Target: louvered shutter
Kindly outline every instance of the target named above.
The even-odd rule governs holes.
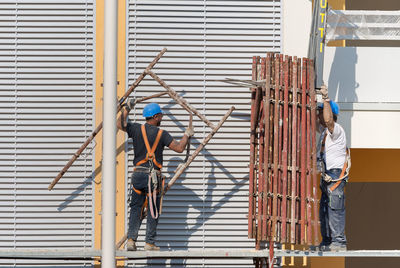
[[[244,249],[254,248],[254,241],[247,238],[248,181],[250,111],[250,92],[248,88],[237,87],[218,81],[226,78],[251,79],[252,55],[263,55],[267,52],[279,52],[281,39],[281,1],[214,1],[210,0],[200,1],[188,0],[172,1],[137,0],[128,2],[129,19],[128,48],[128,81],[130,85],[160,50],[166,46],[168,50],[153,70],[190,103],[210,120],[216,124],[233,104],[236,108],[235,112],[166,195],[158,229],[157,243],[164,249],[182,250],[195,249]],[[153,99],[161,105],[166,114],[162,123],[162,128],[166,129],[177,139],[181,138],[188,123],[189,117],[188,113],[168,97]],[[253,267],[252,260],[232,260],[199,259],[167,261],[160,260],[133,262],[137,265],[145,266],[151,263],[156,267],[163,267],[166,263],[177,266],[198,267],[202,265],[209,267]],[[180,162],[182,163],[185,155],[166,150],[164,157],[164,172],[169,179]],[[136,97],[146,96],[165,90],[148,76],[135,91]],[[195,135],[192,140],[191,153],[211,130],[194,116]],[[144,123],[141,113],[144,104],[139,104],[131,114],[131,120]],[[131,177],[133,153],[129,143],[127,176]],[[143,246],[145,222],[140,232],[139,246]]]
[[[90,134],[93,128],[94,113],[93,108],[94,84],[94,0],[1,0],[0,5],[0,149],[0,237],[0,249],[79,248],[91,248],[93,237],[93,202],[92,181],[93,159],[89,148],[74,164],[51,192],[47,190],[48,185]],[[55,263],[60,264],[64,261],[0,260],[0,264],[21,264],[28,263],[34,266]],[[82,265],[82,261],[68,261],[68,265]]]

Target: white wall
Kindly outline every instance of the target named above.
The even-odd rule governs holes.
[[[347,133],[348,145],[354,148],[400,148],[400,139],[398,138],[400,130],[400,87],[399,78],[400,62],[396,59],[400,58],[400,48],[382,47],[326,47],[324,67],[324,80],[329,89],[330,97],[339,103],[342,111],[338,121],[344,126]]]
[[[282,0],[282,10],[283,14],[282,25],[283,32],[282,43],[282,53],[291,56],[303,57],[307,57],[309,38],[311,25],[312,15],[312,5],[311,0]]]

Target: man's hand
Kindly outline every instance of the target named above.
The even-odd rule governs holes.
[[[328,87],[327,89],[326,85],[322,85],[320,90],[321,96],[322,94],[322,99],[324,99],[324,100],[329,98],[328,91]]]
[[[185,135],[189,136],[187,137],[192,137],[194,134],[194,128],[192,126],[188,126],[190,127],[186,128],[185,133]]]
[[[136,99],[132,98],[133,99],[129,99],[124,105],[125,108],[129,111],[134,108],[134,107],[136,103]]]

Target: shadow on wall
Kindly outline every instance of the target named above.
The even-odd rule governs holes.
[[[359,85],[356,80],[356,64],[358,59],[356,47],[336,47],[329,75],[328,82],[329,95],[331,99],[337,101],[341,109],[338,119],[338,123],[342,125],[346,133],[347,142],[347,146],[351,147],[351,122],[353,115],[353,104],[358,102],[358,98],[356,93],[356,89]]]
[[[200,153],[198,157],[202,156],[211,165],[210,172],[206,173],[204,177],[203,195],[199,196],[194,187],[184,185],[187,173],[185,172],[178,178],[177,182],[165,196],[163,206],[163,212],[157,230],[158,234],[155,242],[163,249],[174,250],[189,250],[189,246],[190,238],[200,231],[205,229],[205,224],[233,197],[241,191],[248,181],[248,174],[244,177],[238,178],[227,169],[212,152],[207,150],[207,144]],[[153,265],[177,267],[183,267],[187,265],[187,260],[183,259],[172,259],[169,261],[162,259],[150,259],[145,262],[149,266]],[[175,156],[168,160],[168,163],[164,163],[166,170],[164,174],[167,176],[167,183],[175,171],[178,164],[183,162],[182,156]],[[217,189],[218,184],[216,176],[217,171],[223,173],[232,183],[229,190],[224,191],[222,198],[214,198],[221,195],[220,190]],[[173,121],[183,134],[187,126],[185,123],[180,122],[174,114],[166,112],[177,104],[172,100],[162,107],[169,119]],[[190,155],[194,153],[195,149],[195,144],[201,144],[203,137],[192,137]],[[249,120],[249,115],[234,113],[230,116],[245,120]],[[173,241],[165,241],[169,236],[173,236],[174,231],[176,236]],[[180,217],[174,218],[171,223],[171,217],[174,213],[178,213]],[[211,130],[207,127],[205,135],[206,137]],[[171,224],[175,225],[170,234],[171,228]],[[175,206],[179,201],[179,207]],[[197,215],[194,219],[192,215]],[[221,131],[224,126],[219,130]]]

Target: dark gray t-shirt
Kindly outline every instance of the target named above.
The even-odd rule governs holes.
[[[141,129],[142,124],[136,123],[128,122],[126,129],[129,137],[133,139],[134,155],[134,165],[136,165],[140,160],[145,159],[147,152]],[[164,130],[161,137],[156,149],[155,152],[156,161],[162,165],[163,161],[163,152],[164,148],[169,146],[173,139],[171,135],[166,131]],[[146,131],[149,144],[151,148],[156,138],[159,128],[155,126],[146,123],[145,126]],[[141,165],[142,166],[149,167],[149,163],[147,162]],[[157,169],[160,169],[155,165],[153,166]]]

